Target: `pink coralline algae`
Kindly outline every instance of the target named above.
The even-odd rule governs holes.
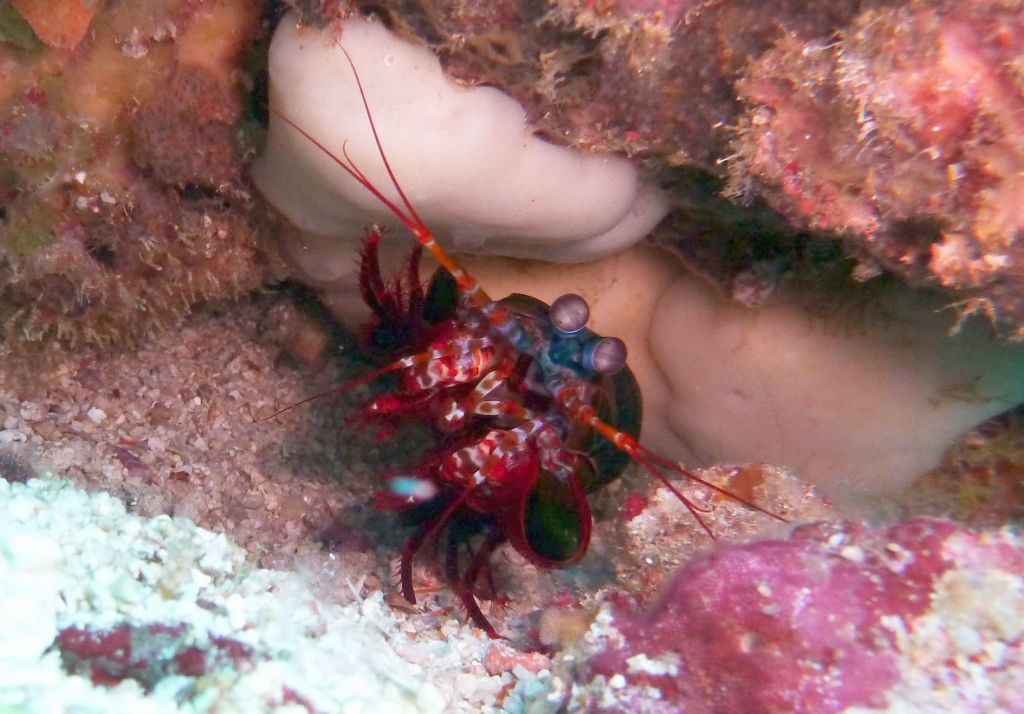
[[[977,535],[947,521],[917,519],[880,531],[842,522],[799,527],[788,540],[770,540],[721,549],[683,568],[654,609],[640,614],[624,603],[606,605],[576,650],[562,660],[566,680],[576,682],[566,694],[570,710],[652,712],[839,712],[855,706],[869,709],[913,704],[928,711],[1023,711],[1014,694],[1024,682],[1024,544],[1007,533]]]
[[[797,225],[846,235],[855,252],[914,282],[937,284],[958,292],[964,309],[1002,318],[1024,336],[1024,278],[1020,267],[1024,252],[1024,214],[1017,199],[1023,186],[1020,146],[1024,136],[1024,71],[1020,59],[1024,46],[1024,3],[1008,0],[989,0],[966,4],[947,0],[865,11],[836,38],[811,41],[789,36],[753,62],[736,87],[749,109],[740,123],[732,169],[735,194],[762,196]]]

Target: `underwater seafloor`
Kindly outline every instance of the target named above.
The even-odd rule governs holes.
[[[280,326],[295,319],[289,302],[265,297],[250,305],[193,316],[180,329],[113,357],[86,353],[34,378],[3,372],[0,549],[2,608],[0,698],[6,711],[680,711],[700,704],[708,680],[722,690],[713,697],[741,710],[748,699],[765,711],[1016,711],[1024,670],[1024,549],[1018,537],[994,525],[1007,516],[1009,489],[1019,482],[1022,429],[1015,417],[970,434],[900,513],[953,514],[982,526],[980,534],[946,520],[905,520],[891,530],[824,522],[792,529],[724,500],[709,503],[692,487],[686,493],[716,511],[705,518],[724,541],[754,542],[699,559],[674,578],[678,566],[713,544],[665,490],[655,493],[633,473],[599,499],[595,543],[583,564],[564,571],[538,571],[509,549],[495,555],[495,578],[507,604],[481,603],[504,640],[492,640],[467,621],[428,554],[417,559],[415,608],[403,600],[391,571],[403,534],[394,515],[371,509],[376,471],[394,445],[340,426],[351,404],[323,403],[264,418],[359,363],[301,374],[283,355]],[[799,523],[830,516],[829,506],[781,470],[757,466],[756,500]]]
[[[304,11],[311,28],[364,6],[347,2],[0,0],[0,712],[722,712],[1024,712],[1024,419],[1009,345],[1024,329],[1019,202],[1024,6],[1016,0],[909,2],[593,2],[589,0],[372,3],[380,22],[408,37],[429,37],[455,77],[508,90],[546,133],[571,146],[637,156],[670,190],[671,215],[654,235],[745,310],[827,272],[843,272],[837,311],[858,312],[862,294],[886,279],[926,287],[973,328],[978,352],[920,349],[865,352],[862,371],[900,379],[888,358],[912,359],[929,401],[903,424],[834,402],[847,466],[882,463],[883,445],[942,440],[930,419],[970,426],[934,468],[896,492],[833,503],[790,469],[745,458],[695,472],[789,521],[782,523],[681,478],[674,482],[718,540],[636,464],[590,496],[595,525],[588,556],[570,569],[538,569],[507,544],[496,551],[476,594],[499,640],[475,626],[446,577],[442,549],[424,545],[412,571],[417,604],[404,599],[396,570],[411,525],[373,505],[384,474],[402,472],[427,445],[418,431],[379,435],[350,419],[361,403],[394,387],[388,380],[276,413],[373,367],[288,277],[274,244],[305,245],[257,193],[249,171],[266,130],[266,55],[272,26],[288,9]],[[947,364],[957,353],[1003,369],[994,383]],[[859,331],[831,314],[831,302],[813,319],[844,336]],[[650,403],[666,401],[667,387],[646,393]],[[531,272],[498,264],[499,277]]]

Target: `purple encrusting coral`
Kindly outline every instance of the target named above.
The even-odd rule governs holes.
[[[878,708],[902,698],[914,701],[914,686],[923,686],[932,699],[919,701],[932,711],[1020,711],[1011,694],[1024,680],[1024,546],[1010,535],[977,535],[947,521],[917,519],[880,531],[847,523],[821,523],[798,528],[788,540],[769,540],[719,550],[685,567],[674,579],[657,606],[641,614],[622,604],[605,609],[583,642],[589,655],[571,676],[579,683],[573,699],[587,702],[587,711],[686,712],[745,711],[774,712],[839,712],[851,707]]]
[[[229,637],[221,636],[200,637],[184,624],[172,625],[157,623],[141,625],[122,623],[106,630],[77,626],[66,627],[59,632],[55,643],[67,671],[89,677],[94,683],[111,686],[127,679],[135,680],[148,692],[169,676],[200,677],[225,664],[241,669],[250,668],[253,655],[252,648]]]

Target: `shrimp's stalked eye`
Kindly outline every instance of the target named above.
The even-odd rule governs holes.
[[[587,368],[599,374],[610,375],[617,373],[626,365],[627,353],[626,345],[621,339],[614,337],[605,337],[589,344],[584,351],[584,363]]]
[[[563,335],[571,335],[577,333],[585,327],[589,318],[589,306],[584,298],[576,294],[569,293],[561,296],[555,300],[550,309],[550,320],[557,331]]]

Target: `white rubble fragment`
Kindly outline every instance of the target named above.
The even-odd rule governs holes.
[[[19,616],[0,618],[0,712],[248,712],[296,710],[285,693],[309,703],[319,711],[419,713],[494,711],[501,678],[482,675],[479,663],[491,641],[472,627],[456,627],[448,642],[403,634],[403,616],[385,607],[380,591],[349,606],[318,598],[300,573],[251,568],[242,550],[224,537],[181,519],[161,516],[147,520],[127,513],[121,501],[106,493],[87,494],[66,482],[34,479],[22,484],[0,480],[0,610]],[[229,660],[201,677],[202,686],[183,676],[165,676],[148,694],[138,682],[126,680],[113,687],[94,686],[86,677],[66,674],[54,642],[59,632],[68,626],[103,632],[121,624],[143,628],[152,624],[187,627],[199,643],[225,636],[252,649],[252,668],[238,667]]]
[[[104,410],[97,407],[92,407],[86,412],[86,416],[94,423],[99,423],[106,419],[107,415]]]

